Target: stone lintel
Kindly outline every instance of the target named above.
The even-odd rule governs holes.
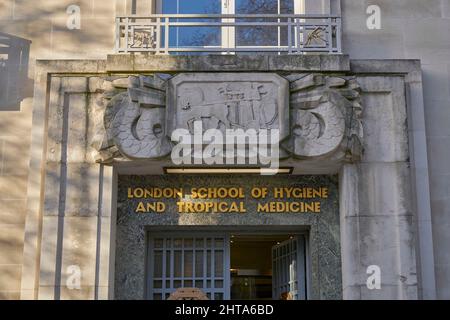
[[[63,59],[59,60],[43,60],[36,60],[36,65],[37,69],[47,74],[78,74],[105,73],[106,69],[106,60],[94,59],[91,60],[87,59],[73,59],[67,60]]]
[[[165,72],[169,73],[174,72],[204,72],[233,71],[238,72],[243,71],[248,72],[252,71],[267,72],[346,72],[350,71],[350,61],[348,55],[332,55],[328,54],[318,55],[260,55],[245,56],[235,55],[214,55],[182,56],[134,54],[115,54],[107,56],[106,68],[108,72]]]
[[[416,75],[417,73],[421,74],[421,61],[417,59],[360,59],[353,60],[353,58],[350,62],[351,72],[355,74],[369,74],[373,75],[378,74],[390,75],[395,74],[406,75],[409,77]]]

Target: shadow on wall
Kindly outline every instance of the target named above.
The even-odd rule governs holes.
[[[0,111],[19,111],[21,102],[24,98],[32,96],[33,90],[33,80],[28,78],[28,70],[29,56],[31,41],[8,34],[0,32]]]

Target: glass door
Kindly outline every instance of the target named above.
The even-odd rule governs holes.
[[[306,248],[304,235],[292,235],[284,233],[274,234],[243,233],[229,234],[202,232],[193,233],[181,232],[167,232],[148,235],[147,269],[146,277],[147,291],[147,299],[154,300],[166,300],[178,289],[188,291],[193,288],[197,288],[211,300],[248,299],[288,299],[299,300],[306,299]]]
[[[153,300],[165,300],[175,291],[179,288],[198,288],[207,295],[208,299],[215,300],[225,300],[230,299],[230,290],[229,237],[216,235],[212,236],[200,236],[178,235],[170,236],[166,235],[154,236],[149,239],[149,249],[148,256],[149,266],[147,278],[148,294],[148,299]]]
[[[286,300],[302,300],[306,298],[305,258],[304,260],[305,241],[303,237],[296,236],[277,245],[272,247],[272,268],[273,272],[272,285],[273,294],[272,297],[275,301],[279,299]]]

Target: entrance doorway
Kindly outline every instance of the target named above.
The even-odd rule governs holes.
[[[296,300],[306,299],[306,255],[305,234],[275,233],[271,234],[241,233],[170,233],[149,235],[148,248],[148,270],[147,275],[148,299],[155,300],[168,299],[171,293],[180,288],[199,288],[212,300],[246,299],[267,300],[273,299]]]
[[[305,257],[304,236],[280,235],[237,235],[232,237],[230,241],[231,263],[231,299],[242,300],[249,299],[256,300],[277,300],[281,299],[288,300],[294,300],[305,299],[306,280],[305,275]]]

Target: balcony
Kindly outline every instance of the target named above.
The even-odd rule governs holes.
[[[341,17],[333,15],[264,14],[165,14],[142,16],[133,15],[116,17],[116,30],[115,49],[116,53],[123,53],[144,52],[161,55],[178,54],[209,54],[213,53],[224,54],[250,54],[254,53],[293,54],[322,53],[341,54]]]

